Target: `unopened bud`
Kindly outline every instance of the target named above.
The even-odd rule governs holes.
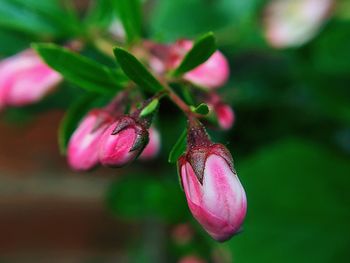
[[[229,130],[233,126],[235,119],[235,117],[233,109],[228,105],[223,103],[220,103],[214,106],[214,110],[216,114],[219,126],[224,130]]]
[[[225,241],[239,231],[245,217],[246,211],[246,195],[234,169],[232,157],[228,150],[222,144],[209,144],[205,142],[200,145],[198,143],[190,145],[186,153],[180,157],[178,164],[182,185],[185,192],[188,205],[193,215],[208,233],[215,239],[219,241]],[[198,133],[202,133],[199,129]]]
[[[210,89],[217,88],[224,85],[227,81],[230,73],[228,61],[220,51],[216,51],[208,60],[194,69],[188,72],[184,76],[184,78],[189,81],[196,85],[206,88]],[[176,67],[182,60],[184,56],[193,46],[193,42],[188,40],[179,40],[174,46],[174,52],[178,54],[178,57],[174,56],[174,67]]]
[[[187,256],[186,256],[182,258],[177,262],[179,263],[205,263],[207,262],[202,259],[194,255],[189,255]]]
[[[99,158],[101,163],[106,166],[117,167],[121,167],[131,162],[137,158],[147,144],[149,139],[148,131],[143,125],[139,123],[133,118],[129,116],[122,116],[114,123],[109,126],[106,130],[102,136],[100,144],[99,154]]]
[[[142,160],[149,160],[155,157],[158,153],[160,149],[160,135],[157,129],[153,127],[152,126],[149,130],[149,141],[147,145],[141,154],[139,158]]]
[[[68,162],[71,167],[75,170],[88,170],[96,166],[99,162],[98,152],[101,136],[105,130],[112,121],[110,114],[102,110],[94,110],[89,112],[81,122],[71,137],[68,145],[67,154]]]
[[[62,79],[61,75],[47,66],[33,50],[26,50],[0,62],[0,106],[21,106],[37,102],[54,88]]]

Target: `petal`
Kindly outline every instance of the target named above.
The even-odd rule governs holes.
[[[47,66],[34,51],[28,50],[6,59],[0,63],[0,98],[4,104],[15,106],[20,106],[38,101],[51,90],[56,85],[62,80],[62,76]]]
[[[121,131],[114,135],[111,134],[115,128],[115,123],[106,130],[102,137],[101,142],[99,153],[99,157],[102,164],[109,166],[118,167],[125,165],[131,161],[137,156],[138,152],[134,151],[130,152],[135,140],[136,136],[135,130],[132,128],[127,128]]]
[[[189,72],[185,74],[185,79],[197,85],[204,87],[211,88],[215,88],[219,87],[223,85],[227,82],[229,75],[229,67],[228,63],[226,59],[220,51],[216,51],[206,62]]]
[[[98,129],[93,132],[92,131],[95,125],[97,117],[93,114],[88,114],[80,124],[76,130],[73,134],[69,142],[67,152],[68,161],[71,167],[76,170],[88,170],[92,168],[97,165],[99,161],[98,154],[99,143],[102,135],[105,130],[108,126],[107,122]]]
[[[200,205],[202,197],[202,187],[197,178],[191,166],[187,161],[181,168],[181,173],[182,181],[187,200],[192,202],[198,205]]]
[[[149,130],[149,142],[147,145],[144,149],[140,156],[140,159],[147,160],[154,158],[156,156],[160,149],[160,135],[157,129],[156,129],[152,127]]]
[[[212,154],[207,159],[204,175],[203,186],[203,193],[204,193],[202,206],[204,207],[213,214],[222,219],[234,225],[240,225],[245,215],[246,199],[244,190],[237,176],[232,171],[226,161],[220,156]]]

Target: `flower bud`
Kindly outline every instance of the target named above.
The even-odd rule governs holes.
[[[208,60],[194,69],[188,72],[184,76],[184,78],[189,81],[196,85],[206,88],[210,89],[217,88],[225,84],[229,77],[229,65],[227,60],[224,56],[220,51],[216,51]],[[173,68],[179,65],[185,55],[193,46],[193,42],[188,40],[180,40],[174,45],[173,50],[174,53],[173,58]]]
[[[61,75],[47,66],[33,50],[27,50],[8,58],[0,62],[0,105],[9,106],[21,106],[37,102],[54,88],[62,79]]]
[[[272,0],[266,8],[264,18],[265,36],[268,42],[274,47],[279,48],[299,46],[307,42],[315,36],[328,14],[333,4],[333,0]]]
[[[220,103],[214,106],[214,110],[216,114],[218,120],[219,126],[224,130],[226,130],[231,129],[234,123],[235,117],[233,109],[228,105],[223,103]]]
[[[192,227],[189,223],[184,223],[176,225],[172,230],[172,234],[171,232],[172,238],[176,244],[180,245],[184,245],[190,243],[192,239],[193,241],[194,235],[194,231]]]
[[[80,123],[78,127],[70,138],[67,151],[67,156],[69,165],[74,169],[80,171],[88,170],[96,166],[99,162],[98,152],[100,139],[102,134],[106,130],[108,126],[113,120],[110,114],[102,110],[91,110]]]
[[[189,255],[187,256],[186,256],[182,258],[177,262],[179,263],[203,263],[207,262],[202,259],[194,255]]]
[[[131,162],[136,159],[148,143],[149,137],[147,129],[140,123],[139,123],[133,118],[129,116],[123,116],[114,123],[108,127],[102,136],[100,143],[99,154],[99,158],[101,163],[106,166],[117,167],[121,167]]]
[[[139,158],[143,160],[148,160],[154,158],[158,153],[160,149],[160,135],[157,129],[153,127],[152,126],[149,130],[149,141],[145,148],[141,154]]]
[[[212,144],[211,145],[195,146],[190,148],[178,161],[179,169],[182,185],[185,192],[188,205],[193,215],[208,233],[215,239],[219,241],[224,241],[228,239],[239,230],[246,214],[246,197],[245,192],[241,184],[233,167],[233,161],[230,153],[222,144]]]

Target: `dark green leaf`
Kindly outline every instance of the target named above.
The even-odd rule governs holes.
[[[210,32],[200,37],[194,44],[192,48],[186,55],[181,63],[174,72],[173,75],[175,76],[179,76],[195,68],[206,61],[216,50],[216,47],[215,38],[212,32]]]
[[[115,69],[111,69],[88,58],[53,44],[34,44],[33,47],[40,55],[48,65],[63,75],[67,80],[84,89],[100,93],[111,93],[122,89],[126,82],[126,77],[120,72]]]
[[[65,115],[60,124],[58,135],[59,145],[61,153],[64,154],[66,151],[67,145],[72,134],[75,130],[80,121],[89,110],[95,107],[100,107],[106,104],[108,100],[104,97],[98,96],[100,95],[92,92],[84,95],[74,102],[67,111]]]
[[[39,1],[27,0],[2,0],[0,6],[0,26],[5,28],[18,30],[37,35],[60,36],[65,36],[74,34],[79,34],[79,21],[69,12],[60,7],[57,1],[53,0],[49,1],[37,0]]]
[[[157,108],[159,104],[159,100],[157,99],[152,100],[141,112],[140,115],[142,117],[144,117],[154,112]]]
[[[32,39],[27,35],[18,33],[11,30],[0,29],[0,40],[1,38],[0,45],[0,56],[7,56],[12,55],[21,51],[27,48],[30,44]]]
[[[185,152],[186,148],[187,129],[185,129],[181,135],[178,140],[175,144],[170,152],[168,160],[169,163],[176,163],[179,157]]]
[[[122,48],[116,47],[114,49],[114,53],[119,64],[126,75],[138,85],[147,92],[155,93],[162,90],[163,88],[159,81],[148,71],[142,63],[137,60],[137,58]]]
[[[314,67],[322,73],[338,74],[342,74],[347,75],[350,73],[350,53],[349,49],[350,41],[350,22],[344,23],[336,23],[334,22],[332,27],[324,32],[315,44],[315,46],[312,51],[313,53],[313,61]]]
[[[141,5],[140,0],[116,0],[115,3],[117,7],[118,14],[123,24],[127,37],[128,42],[130,43],[135,41],[139,39],[141,34],[141,24],[142,26],[141,17]]]
[[[85,15],[84,21],[87,25],[96,27],[107,28],[112,22],[114,18],[115,20],[116,8],[114,2],[117,2],[113,0],[99,0],[97,1],[92,1],[90,4],[89,9],[86,16]]]
[[[203,115],[207,115],[209,112],[209,108],[207,104],[203,103],[201,103],[201,104],[194,108],[193,111],[193,112]]]

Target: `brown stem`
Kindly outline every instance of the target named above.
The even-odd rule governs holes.
[[[170,89],[168,93],[169,98],[187,115],[191,115],[193,113],[189,107],[174,91]]]
[[[199,118],[203,117],[201,115],[194,112],[191,109],[176,93],[172,90],[172,88],[167,85],[166,82],[162,82],[162,83],[166,90],[168,96],[173,103],[178,106],[179,109],[183,111],[185,115],[189,118],[192,117]]]
[[[187,140],[189,149],[190,148],[200,146],[208,146],[212,144],[212,143],[202,123],[196,118],[192,116],[190,116],[188,122],[188,135]]]

